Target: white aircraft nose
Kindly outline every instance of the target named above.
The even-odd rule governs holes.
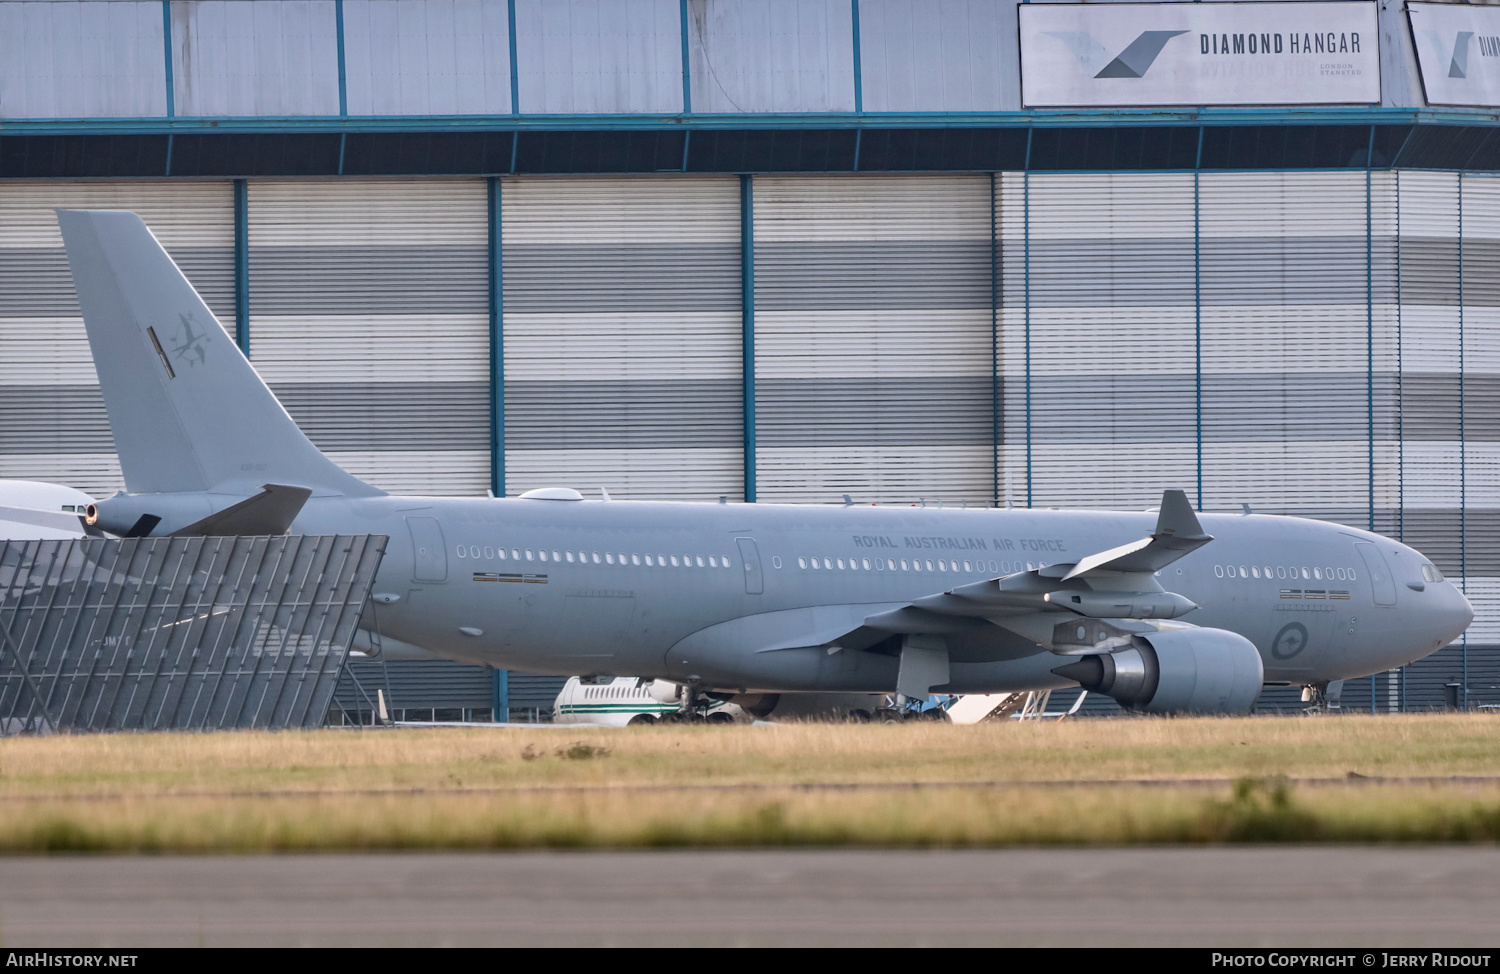
[[[1472,622],[1475,614],[1472,605],[1456,585],[1448,582],[1440,584],[1444,591],[1438,613],[1438,623],[1443,632],[1445,644],[1459,638]]]

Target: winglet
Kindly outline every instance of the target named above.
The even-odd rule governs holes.
[[[1156,528],[1152,536],[1082,558],[1064,577],[1064,581],[1096,570],[1132,572],[1154,572],[1212,540],[1204,531],[1183,490],[1168,489],[1164,491]]]

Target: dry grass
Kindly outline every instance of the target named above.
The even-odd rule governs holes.
[[[1500,841],[1500,784],[1278,785],[1279,778],[1500,776],[1500,720],[1475,714],[1305,719],[1154,719],[987,725],[795,725],[776,727],[671,727],[530,732],[483,729],[89,736],[0,740],[0,851],[101,850],[168,851],[805,844],[984,846],[1015,844],[1255,841]],[[1133,779],[1158,781],[1152,786],[1103,784]],[[1171,785],[1205,778],[1221,785]]]

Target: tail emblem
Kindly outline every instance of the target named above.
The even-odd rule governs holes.
[[[173,357],[186,362],[190,368],[206,362],[206,347],[209,342],[209,338],[206,332],[201,331],[194,333],[191,313],[178,314],[182,326],[177,345],[172,348]]]

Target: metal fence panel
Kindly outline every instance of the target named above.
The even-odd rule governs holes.
[[[0,542],[0,732],[48,728],[89,731],[322,726],[387,540],[385,536],[214,537]]]

